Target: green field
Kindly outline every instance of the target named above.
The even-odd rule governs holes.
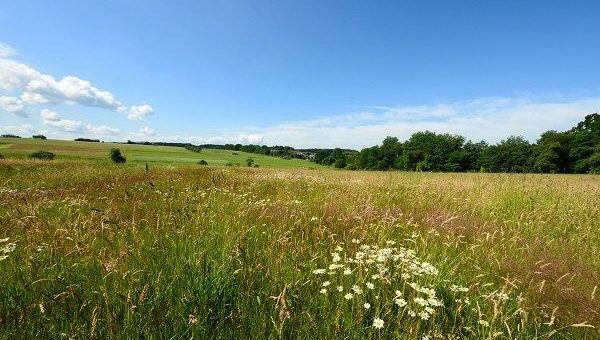
[[[111,144],[97,145],[83,143],[22,140],[2,150],[9,157],[0,162],[0,339],[134,339],[547,339],[599,339],[600,318],[600,175],[464,174],[401,172],[373,172],[233,167],[202,167],[194,164],[156,163],[147,173],[141,165],[116,165],[103,161]],[[163,159],[197,159],[182,149],[121,145],[128,157],[142,163],[154,159],[150,150],[164,150]],[[13,158],[46,143],[63,158],[49,162]]]
[[[51,151],[57,155],[57,160],[109,162],[108,156],[110,148],[119,148],[124,154],[129,163],[136,163],[188,164],[197,162],[202,159],[215,166],[223,166],[229,163],[236,165],[246,165],[247,158],[252,158],[260,167],[297,168],[317,168],[322,166],[305,160],[297,159],[285,159],[278,157],[273,157],[257,154],[226,150],[205,149],[198,153],[179,147],[142,145],[119,143],[100,143],[57,140],[47,140],[24,138],[0,138],[0,153],[9,158],[26,158],[27,154],[37,150]]]

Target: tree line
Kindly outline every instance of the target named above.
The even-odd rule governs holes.
[[[363,149],[358,152],[345,151],[338,149],[321,151],[317,152],[314,161],[320,164],[329,165],[339,168],[371,170],[389,170],[463,172],[546,173],[600,173],[600,115],[596,113],[586,116],[583,120],[570,130],[559,132],[552,130],[544,132],[534,144],[518,136],[511,136],[496,144],[490,145],[482,141],[478,142],[466,141],[463,136],[427,131],[414,133],[408,140],[401,142],[395,137],[388,137],[379,145]]]

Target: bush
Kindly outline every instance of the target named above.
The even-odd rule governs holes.
[[[123,156],[118,148],[112,148],[110,151],[110,159],[115,163],[124,163],[126,162],[126,158]]]
[[[248,158],[246,161],[246,165],[249,167],[252,167],[254,164],[254,160],[252,158]]]
[[[208,165],[208,162],[204,160],[201,160],[197,162],[197,164],[205,166]]]
[[[40,139],[44,140],[48,138],[47,137],[43,135],[39,134],[41,135],[33,135],[32,138],[35,139]]]
[[[55,158],[55,154],[51,152],[40,150],[33,152],[28,155],[29,159],[30,158],[45,160],[51,160]]]
[[[9,138],[21,138],[21,137],[16,135],[10,134],[4,134],[0,135],[0,137]]]

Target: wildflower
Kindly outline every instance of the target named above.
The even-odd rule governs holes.
[[[198,321],[197,317],[195,315],[191,314],[189,314],[188,319],[188,323],[189,325],[193,325],[197,323]]]
[[[322,294],[327,294],[327,289],[323,288],[320,290],[321,295]]]
[[[340,268],[343,267],[342,265],[338,264],[330,264],[332,265],[328,265],[330,266],[328,267],[330,271],[335,271],[335,270]]]
[[[371,306],[369,302],[368,304],[367,302],[363,304],[363,306],[366,310],[370,309]]]
[[[450,290],[453,292],[466,292],[470,289],[469,288],[460,286],[453,284],[452,286],[451,284]]]
[[[341,261],[341,256],[340,258],[339,253],[336,252],[331,254],[332,256],[332,260],[333,262],[337,262]]]
[[[327,271],[324,269],[315,269],[317,270],[313,270],[313,273],[318,275],[319,274],[323,274]]]
[[[407,303],[404,299],[400,298],[398,298],[394,300],[395,304],[399,306],[399,307],[403,307],[407,305]]]
[[[344,275],[350,275],[352,272],[350,268],[345,268],[344,273],[343,271]]]
[[[379,329],[383,328],[384,324],[384,322],[383,320],[379,318],[375,318],[373,322],[373,326],[374,328]]]
[[[423,320],[428,320],[430,316],[427,312],[423,311],[419,313],[418,312],[419,317]]]
[[[343,290],[343,286],[337,286],[337,288],[338,292],[342,292]]]
[[[485,327],[489,327],[489,323],[485,320],[479,320],[478,323],[479,324]]]
[[[343,251],[343,248],[342,247],[338,245],[335,249],[338,253],[339,252]]]
[[[352,243],[357,244],[361,243],[360,242],[360,240],[356,239],[352,239]]]
[[[409,316],[414,317],[416,316],[416,313],[414,311],[410,310],[408,312]]]
[[[314,215],[311,219],[311,221],[316,221],[319,219],[315,216]]]
[[[324,287],[326,287],[330,285],[332,283],[330,281],[326,281],[321,285]]]
[[[507,294],[500,292],[501,293],[496,293],[491,297],[494,299],[496,299],[500,301],[506,301],[510,298],[509,297]]]
[[[371,290],[373,290],[375,286],[374,285],[373,283],[369,282],[367,282],[366,285],[367,288]]]
[[[427,306],[428,304],[427,300],[424,299],[420,297],[416,297],[418,298],[414,298],[414,302],[422,306]]]
[[[344,298],[347,300],[351,300],[353,298],[353,294],[349,293],[345,294]]]

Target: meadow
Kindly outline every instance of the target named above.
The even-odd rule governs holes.
[[[0,338],[86,339],[91,338],[202,339],[206,338],[281,339],[598,339],[600,323],[600,175],[459,174],[404,172],[360,172],[320,169],[266,168],[226,167],[199,166],[194,164],[155,163],[146,173],[141,145],[124,151],[132,162],[119,166],[99,160],[106,150],[87,160],[59,150],[56,161],[25,160],[17,157],[23,149],[2,148],[8,158],[0,162]]]
[[[284,168],[319,168],[323,166],[301,159],[285,159],[277,157],[271,157],[259,154],[237,151],[210,149],[203,149],[200,153],[193,152],[181,147],[146,145],[119,143],[110,143],[80,142],[61,140],[46,140],[26,138],[0,138],[0,153],[9,158],[16,158],[25,159],[29,153],[39,150],[49,151],[57,154],[57,159],[62,160],[85,162],[110,163],[108,155],[111,148],[118,148],[123,152],[129,163],[140,164],[189,164],[196,163],[201,160],[205,160],[209,165],[220,166],[229,164],[245,166],[247,158],[252,158],[257,166]]]

